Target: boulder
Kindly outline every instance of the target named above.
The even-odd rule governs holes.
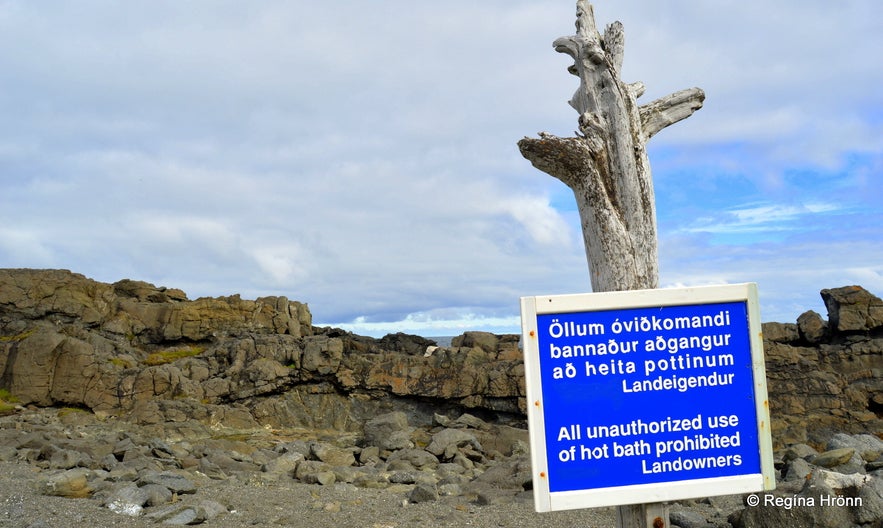
[[[68,498],[85,498],[90,496],[92,492],[88,481],[93,472],[84,468],[75,468],[51,476],[43,480],[40,485],[41,492],[45,495],[57,496]]]
[[[845,448],[853,448],[858,452],[862,459],[868,462],[873,462],[879,459],[883,453],[883,441],[875,436],[868,434],[850,435],[842,433],[835,433],[828,442],[827,446],[829,450],[835,450]]]
[[[420,449],[404,449],[392,453],[387,460],[388,463],[391,468],[397,467],[395,464],[398,462],[405,462],[408,466],[398,466],[398,467],[413,468],[420,470],[434,469],[439,466],[439,461],[436,456],[426,450]]]
[[[106,507],[115,512],[130,516],[139,516],[143,512],[143,508],[147,503],[150,497],[149,491],[132,483],[113,491],[105,503]],[[171,492],[168,496],[171,497]]]
[[[336,476],[330,465],[320,461],[313,461],[308,460],[298,463],[295,473],[295,478],[307,484],[318,484],[327,486],[333,484],[336,480]]]
[[[698,512],[687,510],[675,510],[670,512],[669,517],[670,523],[681,528],[708,528],[710,525],[704,516]]]
[[[458,429],[446,428],[439,432],[432,435],[432,441],[425,449],[430,453],[448,460],[452,459],[460,447],[470,446],[480,451],[481,447],[475,435],[464,430]]]
[[[520,491],[526,490],[532,488],[532,472],[529,458],[526,456],[518,456],[506,460],[493,465],[472,481],[469,486],[469,490],[478,490],[484,488],[513,489]]]
[[[365,422],[363,430],[366,444],[386,450],[393,450],[404,449],[410,447],[410,437],[414,428],[409,425],[407,415],[401,411],[395,411],[375,417]]]
[[[337,338],[330,338],[323,336],[314,336],[307,339],[302,361],[302,368],[306,373],[324,375],[335,373],[339,368],[343,353],[343,341]]]
[[[180,526],[189,525],[198,525],[214,519],[228,511],[225,506],[215,501],[209,500],[202,500],[197,503],[189,505],[174,505],[151,512],[146,515],[147,518],[164,525],[176,525]]]
[[[883,525],[883,478],[878,477],[862,487],[858,495],[861,502],[861,506],[856,513],[856,521],[860,524],[865,525],[876,526]]]
[[[181,474],[169,471],[162,472],[149,472],[141,476],[138,481],[139,486],[144,486],[153,484],[161,486],[176,494],[192,494],[196,492],[196,486],[189,478]]]
[[[437,342],[419,336],[402,333],[396,333],[394,334],[389,334],[381,338],[377,344],[380,349],[410,355],[423,355],[430,346],[437,346]]]
[[[415,485],[415,486],[408,496],[408,500],[413,503],[421,503],[439,500],[438,488],[433,484],[422,482]]]
[[[299,463],[305,459],[303,454],[296,452],[290,452],[281,455],[273,459],[262,466],[262,471],[270,475],[279,477],[283,476],[294,477],[294,471]]]
[[[762,324],[762,328],[763,336],[766,341],[778,343],[796,343],[799,339],[799,333],[797,325],[790,323],[768,322]]]
[[[814,344],[818,344],[826,337],[828,329],[827,324],[817,312],[810,310],[800,315],[797,320],[797,325],[800,338],[809,343]]]
[[[834,331],[843,333],[854,332],[863,332],[883,327],[883,301],[860,286],[846,286],[838,288],[821,290],[821,295],[828,312],[829,326]]]
[[[837,466],[841,466],[847,463],[852,459],[856,452],[855,448],[847,447],[823,452],[812,459],[812,463],[821,467],[829,468]]]
[[[352,450],[336,447],[327,443],[317,442],[311,443],[311,454],[317,459],[331,466],[352,466],[355,462],[355,458]]]

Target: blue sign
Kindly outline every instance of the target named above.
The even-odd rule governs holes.
[[[769,470],[762,455],[769,440],[757,424],[769,421],[765,405],[765,380],[755,379],[758,372],[748,298],[732,301],[550,312],[532,315],[525,364],[540,385],[529,390],[536,399],[534,414],[541,412],[541,419],[532,418],[532,438],[540,433],[545,452],[538,454],[545,491],[551,494],[688,481],[707,482],[748,475],[758,476],[753,482],[762,482],[761,475]],[[758,401],[757,386],[763,387],[762,402]],[[712,490],[695,496],[714,495]]]

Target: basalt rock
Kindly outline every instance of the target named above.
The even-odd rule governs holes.
[[[857,332],[862,333],[883,327],[883,300],[871,294],[859,286],[847,286],[834,289],[825,289],[821,291],[821,295],[829,314],[829,325],[833,331],[842,333]]]
[[[362,433],[366,421],[391,412],[403,412],[413,426],[432,424],[434,414],[456,413],[507,419],[523,423],[525,408],[524,366],[517,336],[468,331],[444,348],[422,337],[396,333],[378,340],[331,328],[315,328],[307,305],[278,296],[246,301],[237,296],[189,300],[183,291],[128,279],[108,285],[65,270],[24,270],[0,269],[0,384],[20,405],[61,406],[90,410],[97,415],[120,417],[145,426],[161,427],[181,437],[218,427],[240,430],[301,427]],[[833,433],[876,433],[883,429],[883,399],[878,386],[883,370],[883,301],[857,286],[822,290],[829,320],[809,311],[793,323],[765,323],[763,330],[775,446],[808,443],[817,446]],[[398,438],[384,449],[405,447],[415,440]],[[58,455],[58,465],[73,464],[73,458]],[[432,438],[416,439],[428,446]]]
[[[0,460],[20,460],[43,472],[39,483],[42,493],[96,499],[125,515],[135,510],[160,522],[197,523],[225,513],[225,507],[200,496],[198,479],[274,482],[288,478],[319,485],[339,484],[396,490],[415,503],[462,495],[481,505],[524,499],[532,485],[524,417],[524,369],[517,337],[467,331],[445,348],[418,336],[396,334],[378,340],[331,328],[313,328],[308,306],[280,296],[247,301],[236,296],[190,301],[182,291],[129,280],[107,285],[61,270],[0,270],[0,384],[2,399],[17,400],[0,419]],[[883,489],[880,476],[883,448],[877,436],[883,428],[883,324],[880,299],[856,286],[822,291],[829,319],[809,311],[794,323],[766,323],[763,328],[774,443],[780,488],[768,494],[773,504],[704,516],[717,525],[730,513],[734,526],[784,526],[788,516],[820,526],[882,525]],[[861,503],[861,507],[818,508],[824,497]],[[279,441],[282,436],[309,430],[310,440]],[[44,424],[40,407],[65,407]],[[799,501],[792,511],[775,506],[777,499]],[[680,521],[701,524],[695,515],[681,515]],[[184,498],[185,504],[167,503],[171,495]]]
[[[880,382],[883,372],[883,301],[858,286],[822,290],[821,294],[828,310],[827,323],[816,312],[807,312],[800,316],[797,324],[768,323],[763,325],[765,354],[774,444],[778,446],[797,443],[821,443],[836,432],[873,434],[883,430],[883,408],[877,400],[880,394]]]
[[[499,436],[500,426],[467,414],[455,419],[439,414],[435,424],[416,427],[398,419],[388,421],[401,431],[411,431],[412,447],[382,451],[365,437],[327,436],[323,441],[321,431],[300,432],[314,437],[282,442],[280,437],[254,433],[242,439],[212,438],[209,430],[199,439],[173,441],[150,436],[150,428],[130,424],[127,432],[111,433],[115,422],[82,412],[71,414],[51,409],[32,409],[16,417],[0,417],[0,444],[8,447],[7,459],[30,463],[40,493],[62,497],[93,500],[120,515],[137,516],[160,523],[198,524],[226,514],[233,508],[211,500],[211,481],[228,480],[237,487],[247,483],[262,486],[294,480],[307,485],[384,489],[406,502],[440,501],[453,496],[459,506],[468,501],[476,505],[502,505],[531,500],[532,474],[529,457],[514,445],[491,450],[474,441],[481,433]],[[758,528],[818,526],[879,526],[883,519],[883,475],[879,472],[883,442],[873,435],[850,435],[835,434],[824,447],[826,453],[848,450],[860,461],[857,466],[820,467],[823,457],[809,445],[797,444],[775,452],[777,489],[748,496],[725,496],[675,503],[669,521],[679,526],[729,526]],[[85,466],[65,470],[47,466],[45,456],[66,449],[93,453],[83,459]],[[209,475],[204,468],[222,465],[227,473]],[[431,438],[439,445],[420,447],[421,438]],[[527,432],[523,428],[519,439],[512,438],[513,445],[527,440]]]
[[[280,297],[266,297],[251,301],[234,296],[191,300],[182,291],[128,279],[107,285],[64,270],[22,270],[0,269],[0,383],[21,405],[62,406],[88,409],[102,416],[122,416],[141,424],[182,423],[195,419],[210,427],[220,425],[240,430],[259,426],[328,428],[359,430],[366,419],[398,408],[428,424],[434,411],[449,406],[521,414],[524,394],[523,367],[517,348],[517,336],[497,336],[478,332],[465,335],[458,346],[441,348],[423,337],[396,334],[377,340],[330,328],[314,328],[307,305]]]

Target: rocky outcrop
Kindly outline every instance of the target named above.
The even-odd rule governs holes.
[[[450,347],[440,347],[425,338],[397,333],[375,340],[331,328],[313,328],[308,305],[277,296],[245,301],[238,296],[189,300],[184,292],[128,279],[107,285],[64,270],[0,270],[0,386],[26,405],[84,407],[100,415],[122,416],[142,424],[197,422],[243,429],[261,426],[356,430],[369,418],[393,410],[403,411],[416,424],[430,423],[436,411],[450,409],[523,418],[525,389],[523,364],[517,336],[470,332],[454,339]],[[862,433],[883,431],[883,398],[879,382],[883,368],[883,301],[858,286],[822,290],[822,297],[828,309],[828,322],[815,312],[804,313],[795,324],[769,323],[764,325],[765,349],[774,437],[777,446],[798,442],[821,444],[834,432]]]
[[[446,496],[468,496],[484,504],[524,497],[531,484],[524,421],[524,368],[517,336],[468,331],[444,348],[422,337],[396,333],[377,340],[330,328],[313,327],[308,305],[277,296],[245,301],[237,296],[189,300],[182,291],[129,280],[107,285],[64,270],[0,270],[0,413],[21,413],[0,420],[0,460],[28,461],[47,472],[40,484],[44,494],[98,498],[113,511],[151,513],[160,522],[198,523],[226,513],[225,507],[204,498],[169,504],[193,478],[226,479],[234,475],[263,482],[286,477],[321,486],[332,483],[403,490],[411,502],[434,501]],[[742,527],[877,525],[883,522],[880,433],[883,429],[883,301],[858,286],[822,290],[828,315],[806,312],[794,323],[765,323],[763,328],[773,435],[780,487],[769,495],[774,507],[737,508],[715,499],[713,511],[698,514],[699,503],[672,511],[672,522],[685,527],[725,521]],[[861,499],[862,507],[829,509],[816,507],[822,496]],[[803,501],[804,509],[776,508],[777,500]],[[261,445],[266,434],[273,435],[273,450]],[[80,426],[81,443],[69,435],[74,425]],[[280,442],[281,438],[307,436],[312,440]]]
[[[773,436],[778,446],[796,443],[823,445],[832,434],[839,432],[877,434],[883,429],[883,301],[858,286],[822,290],[821,294],[829,313],[827,322],[817,313],[810,311],[801,315],[796,324],[766,323],[763,329]]]
[[[0,270],[0,385],[25,405],[85,407],[100,415],[125,416],[141,424],[196,421],[236,428],[265,426],[355,429],[367,418],[391,408],[393,399],[410,399],[401,405],[424,422],[431,420],[432,411],[446,405],[516,414],[523,408],[523,370],[517,337],[473,332],[457,338],[451,347],[441,348],[421,337],[396,334],[377,340],[329,328],[313,328],[307,305],[280,297],[267,297],[249,301],[236,296],[188,300],[184,292],[129,280],[107,285],[64,270]]]

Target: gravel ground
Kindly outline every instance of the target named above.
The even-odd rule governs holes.
[[[405,502],[406,490],[393,488],[381,490],[367,489],[341,484],[326,487],[302,484],[294,481],[271,485],[248,484],[234,479],[220,481],[206,480],[199,485],[196,495],[181,497],[185,503],[209,499],[227,506],[229,512],[201,525],[208,527],[251,527],[368,528],[447,527],[479,526],[484,528],[501,527],[587,528],[613,526],[613,508],[544,513],[534,513],[531,497],[526,493],[523,500],[496,505],[476,505],[461,497],[445,498],[432,502],[409,504]],[[134,517],[112,512],[93,499],[68,499],[43,495],[38,492],[36,483],[40,473],[31,466],[18,462],[0,462],[0,528],[55,528],[154,527],[163,525],[144,517]]]

